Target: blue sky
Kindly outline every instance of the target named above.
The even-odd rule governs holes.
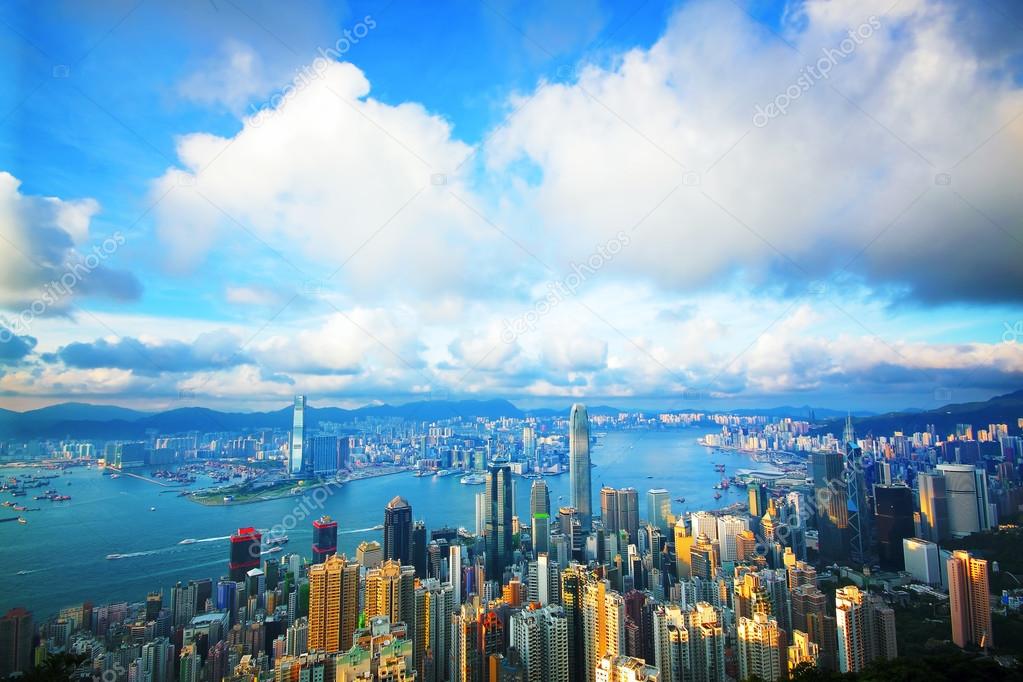
[[[821,2],[545,3],[280,3],[220,0],[111,2],[6,4],[0,12],[0,47],[7,73],[0,100],[0,406],[22,409],[69,399],[167,408],[195,403],[248,410],[281,404],[296,391],[344,406],[435,397],[506,397],[524,404],[561,404],[573,399],[662,407],[803,404],[881,410],[987,397],[1022,386],[1023,206],[1018,190],[1023,174],[1023,12],[1011,1],[969,4],[928,0]]]

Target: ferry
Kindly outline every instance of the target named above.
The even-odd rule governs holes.
[[[288,543],[289,539],[288,535],[282,535],[280,536],[276,536],[264,538],[263,543],[270,546],[281,545]]]
[[[685,503],[686,499],[685,497],[676,497],[675,500],[675,502],[680,503],[680,504]]]
[[[469,474],[464,476],[460,479],[460,483],[466,485],[481,485],[486,483],[486,475],[477,473],[475,474]]]
[[[18,523],[23,525],[28,523],[26,519],[23,517],[18,517]]]
[[[377,530],[381,530],[385,529],[383,524],[378,524],[380,525],[373,526],[370,530],[379,531]]]
[[[120,554],[108,554],[106,557],[107,560],[116,560],[124,558],[124,555]]]
[[[262,554],[268,554],[277,553],[283,551],[283,547],[279,545],[275,545],[263,551]]]
[[[197,542],[197,540],[193,538],[187,538],[182,540],[177,544],[181,545],[184,545],[193,544]]]

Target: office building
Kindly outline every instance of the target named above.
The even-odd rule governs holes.
[[[293,427],[290,441],[289,454],[289,471],[292,477],[302,476],[305,472],[307,463],[304,459],[305,434],[304,427],[306,400],[305,395],[296,395],[294,400],[293,417]]]
[[[766,512],[769,499],[769,494],[767,488],[763,483],[755,482],[750,482],[747,488],[748,502],[750,516],[756,519],[760,519]]]
[[[569,453],[571,504],[576,510],[582,531],[585,535],[591,530],[592,514],[589,427],[588,415],[584,405],[577,403],[571,407],[569,422]]]
[[[488,580],[501,580],[504,570],[512,561],[512,476],[510,467],[506,465],[490,467],[487,474],[485,496],[485,527],[484,531],[487,559],[486,570]]]
[[[988,521],[989,507],[987,496],[986,474],[972,465],[948,464],[940,464],[937,468],[945,480],[945,489],[948,508],[949,533],[952,537],[961,538],[989,527]]]
[[[628,543],[637,543],[639,533],[638,494],[635,488],[630,487],[619,489],[604,487],[600,490],[602,522],[606,531],[611,534],[618,534],[623,531],[627,533]]]
[[[260,563],[262,534],[254,528],[239,528],[230,538],[230,551],[228,569],[231,580],[235,582],[243,582],[249,570],[259,567]]]
[[[541,480],[537,480],[531,485],[530,502],[531,533],[534,555],[550,552],[550,499],[547,484]]]
[[[380,566],[384,560],[383,549],[380,543],[374,540],[360,542],[356,550],[356,562],[361,566],[367,569],[376,568]]]
[[[647,519],[650,524],[655,526],[666,536],[670,534],[673,521],[672,516],[670,492],[665,488],[649,489],[647,495]]]
[[[905,538],[903,544],[904,570],[911,575],[914,580],[934,586],[941,585],[940,553],[938,545],[933,542],[918,538]]]
[[[732,515],[727,515],[716,518],[716,535],[719,545],[720,559],[721,563],[740,561],[737,546],[737,539],[740,533],[749,529],[749,522],[748,518]]]
[[[826,561],[842,560],[848,557],[849,551],[848,546],[849,526],[846,482],[844,476],[844,460],[841,453],[816,451],[811,454],[811,466],[816,502],[816,521],[818,532],[819,553]]]
[[[913,511],[914,505],[912,490],[904,485],[874,485],[875,526],[878,543],[878,551],[879,563],[882,569],[898,571],[904,569],[903,548],[903,540],[913,537],[914,533]]]
[[[413,523],[411,506],[402,496],[396,496],[386,505],[384,513],[383,544],[384,560],[397,561],[404,565],[412,566],[412,539]]]
[[[953,643],[962,648],[972,645],[987,649],[994,646],[994,637],[990,601],[988,564],[986,560],[976,558],[966,551],[958,550],[953,552],[947,563],[947,569]]]
[[[34,630],[32,613],[21,607],[9,609],[0,620],[0,677],[4,678],[16,673],[27,673],[31,670],[33,663],[33,644]]]
[[[945,479],[940,473],[919,473],[917,479],[920,514],[920,538],[935,543],[941,543],[948,539],[949,526]]]
[[[312,559],[315,564],[323,563],[329,555],[336,554],[337,544],[338,524],[328,516],[323,516],[313,522]]]

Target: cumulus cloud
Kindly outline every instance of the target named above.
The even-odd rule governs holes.
[[[15,364],[22,360],[32,353],[37,343],[37,339],[31,336],[15,334],[12,330],[0,323],[0,364]]]
[[[0,238],[4,242],[0,252],[0,306],[13,310],[25,309],[24,318],[63,312],[75,297],[98,296],[121,301],[135,300],[140,296],[142,287],[137,278],[129,271],[112,267],[111,263],[124,240],[123,236],[103,235],[91,244],[90,225],[101,206],[93,199],[62,200],[58,198],[27,195],[20,192],[20,181],[9,173],[0,171]],[[27,327],[28,323],[20,319],[14,321]]]
[[[735,283],[802,293],[813,280],[864,282],[879,293],[929,303],[956,301],[1018,301],[1023,297],[1023,269],[1018,267],[1021,236],[1008,234],[1023,218],[1023,200],[1017,190],[1023,180],[1023,124],[1013,121],[1023,109],[1023,89],[1013,76],[1010,59],[1023,51],[1020,40],[998,52],[984,50],[977,35],[962,31],[980,20],[952,2],[877,2],[804,2],[783,42],[732,3],[695,2],[675,14],[662,38],[649,49],[634,49],[607,65],[583,64],[575,83],[549,83],[520,99],[533,98],[487,146],[488,169],[495,175],[530,168],[517,187],[523,215],[537,216],[548,238],[559,242],[566,257],[580,258],[592,243],[641,222],[632,245],[615,260],[615,273],[649,279],[669,290],[694,290]],[[798,78],[862,27],[863,38],[804,90]],[[787,98],[786,114],[754,120],[755,113],[780,97]]]
[[[66,367],[78,369],[96,369],[103,368],[125,370],[140,374],[179,373],[234,366],[247,361],[236,337],[226,333],[207,333],[200,335],[192,344],[174,340],[163,341],[147,340],[129,337],[110,339],[101,339],[91,342],[76,342],[63,346],[45,358],[50,361],[60,361]]]

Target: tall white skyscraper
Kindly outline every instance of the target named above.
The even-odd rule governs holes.
[[[459,544],[454,544],[449,547],[449,565],[448,569],[449,581],[452,585],[454,609],[457,609],[462,604],[462,563],[461,558],[462,546]]]
[[[298,476],[302,474],[304,469],[304,462],[303,458],[304,452],[304,414],[306,402],[306,397],[302,395],[296,395],[294,402],[293,427],[289,452],[290,462],[289,471],[292,476]]]
[[[589,425],[587,412],[584,405],[577,403],[571,407],[569,425],[569,451],[571,503],[576,510],[582,533],[588,533],[592,527],[592,508],[589,442]]]
[[[737,546],[736,541],[738,534],[745,530],[750,530],[748,518],[731,515],[727,515],[717,518],[717,536],[720,548],[720,561],[725,562],[734,562],[738,560]]]

